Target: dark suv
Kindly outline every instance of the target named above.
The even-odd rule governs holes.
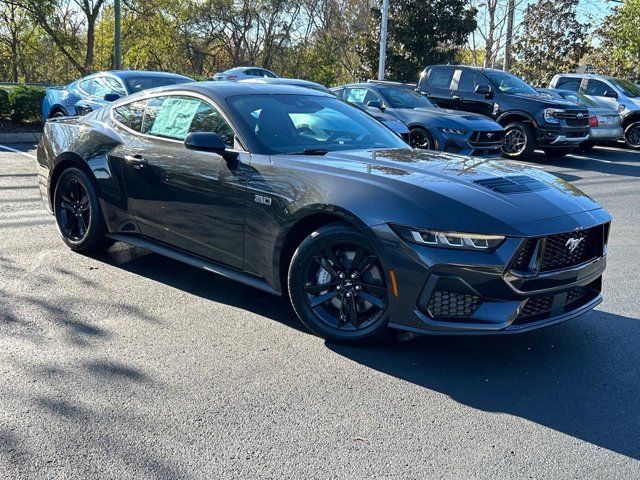
[[[492,118],[504,127],[503,150],[505,156],[517,159],[529,157],[536,148],[543,149],[548,156],[562,156],[569,153],[574,147],[589,139],[589,118],[587,109],[570,102],[556,99],[545,98],[523,80],[511,74],[498,70],[466,66],[429,66],[421,75],[417,90],[426,95],[441,107],[483,114]]]

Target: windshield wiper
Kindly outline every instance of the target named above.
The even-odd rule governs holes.
[[[328,150],[320,148],[307,148],[302,151],[294,152],[289,152],[286,154],[293,155],[318,155],[320,156],[328,154]]]

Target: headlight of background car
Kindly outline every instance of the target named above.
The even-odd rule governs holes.
[[[438,129],[444,133],[458,135],[463,135],[467,134],[467,130],[462,129],[450,128],[446,127],[442,127]]]
[[[495,248],[504,240],[504,236],[469,233],[453,232],[443,232],[439,231],[413,228],[395,225],[391,225],[392,228],[401,238],[410,243],[433,247],[454,249],[477,250],[491,250]]]
[[[544,110],[544,120],[549,123],[559,123],[559,119],[554,116],[559,113],[564,113],[564,110],[560,109],[548,108]]]
[[[92,112],[92,108],[88,106],[84,105],[76,105],[75,108],[75,114],[78,116],[83,116],[91,112]]]

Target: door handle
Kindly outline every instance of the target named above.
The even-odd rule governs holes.
[[[453,95],[451,100],[458,101],[462,100],[462,97],[457,95]]]
[[[146,159],[145,159],[140,155],[125,155],[124,158],[125,162],[130,165],[134,168],[139,169],[144,167],[148,165],[148,163]]]

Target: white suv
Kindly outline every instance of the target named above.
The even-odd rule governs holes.
[[[640,149],[640,86],[626,80],[607,76],[591,74],[559,74],[554,76],[550,84],[551,88],[576,91],[582,93],[601,106],[615,109],[619,111],[622,119],[622,125],[624,129],[624,139],[629,148]]]

